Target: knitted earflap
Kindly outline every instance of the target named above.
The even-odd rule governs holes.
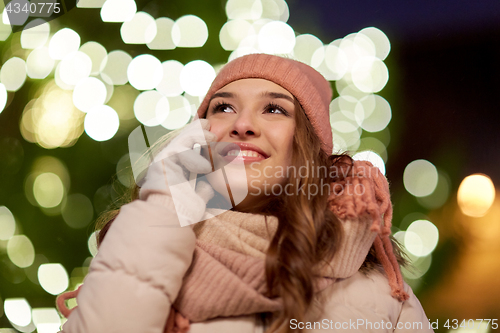
[[[341,161],[335,165],[340,180],[331,184],[331,193],[329,199],[329,208],[338,218],[353,220],[367,214],[373,220],[370,230],[378,233],[374,243],[377,258],[381,263],[388,278],[392,296],[400,301],[408,300],[409,296],[404,290],[404,286],[400,268],[393,250],[392,243],[389,237],[391,233],[392,207],[387,179],[382,174],[378,168],[368,161],[354,161],[351,165]],[[367,252],[358,254],[366,258]],[[382,226],[382,216],[384,222]]]

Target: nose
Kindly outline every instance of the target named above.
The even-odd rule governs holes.
[[[246,138],[258,136],[260,135],[260,130],[257,121],[255,118],[254,112],[251,112],[251,110],[243,110],[243,112],[239,113],[234,122],[231,129],[230,136],[234,138]]]

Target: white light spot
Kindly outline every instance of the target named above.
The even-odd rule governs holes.
[[[372,151],[361,151],[363,152],[356,153],[352,158],[355,160],[360,160],[369,161],[381,171],[381,173],[385,175],[386,170],[384,160],[376,153]]]
[[[17,266],[21,268],[25,268],[30,266],[34,263],[35,251],[33,245],[29,238],[24,235],[14,235],[8,240],[7,247],[7,254],[10,260]]]
[[[55,60],[50,57],[48,48],[43,47],[32,50],[26,59],[27,74],[30,78],[35,79],[43,79],[47,77],[51,72],[54,68]]]
[[[24,60],[20,58],[16,57],[12,57],[3,64],[0,71],[0,80],[4,85],[7,91],[16,91],[21,88],[24,83],[26,79],[26,64]]]
[[[2,83],[0,83],[0,114],[4,109],[8,98],[7,91],[4,84]]]
[[[22,48],[27,49],[34,49],[43,46],[47,41],[49,37],[50,30],[50,26],[45,20],[38,18],[28,23],[23,29],[21,36],[21,44]]]
[[[14,234],[16,226],[15,218],[11,212],[8,208],[4,206],[0,206],[0,240],[9,240]]]
[[[170,111],[167,118],[160,124],[164,127],[170,130],[176,129],[181,127],[187,124],[193,113],[193,108],[194,108],[184,96],[177,96],[173,97],[168,97]]]
[[[228,18],[231,19],[257,20],[261,17],[263,13],[263,9],[262,4],[260,0],[229,0],[226,4],[226,13]]]
[[[77,32],[71,29],[67,28],[63,28],[55,33],[52,37],[49,44],[49,53],[52,58],[56,60],[61,60],[69,54],[78,51],[80,44],[80,37]]]
[[[60,66],[60,77],[63,82],[70,85],[74,86],[81,80],[88,77],[90,75],[92,68],[92,62],[89,56],[82,52],[78,51],[68,55],[61,61]]]
[[[181,85],[180,76],[184,66],[183,64],[175,60],[169,60],[162,63],[163,72],[163,76],[161,82],[156,86],[156,90],[165,96],[169,97],[181,95],[184,91]]]
[[[376,49],[376,53],[375,56],[383,61],[387,57],[390,51],[391,47],[390,42],[385,33],[379,29],[374,27],[369,27],[363,29],[358,32],[361,34],[363,34],[370,38],[374,44]]]
[[[124,22],[132,20],[137,10],[137,6],[134,0],[107,0],[102,6],[100,14],[103,22]]]
[[[38,280],[42,288],[47,292],[53,295],[57,295],[63,292],[68,288],[69,284],[69,278],[67,273],[65,269],[62,265],[57,263],[51,264],[43,264],[39,266],[38,271]]]
[[[152,16],[145,12],[137,12],[132,19],[132,20],[124,22],[121,27],[120,32],[122,38],[124,43],[131,44],[143,44],[150,43],[155,37],[157,33],[157,28],[155,20]]]
[[[251,23],[245,20],[241,19],[237,19],[226,22],[221,29],[219,35],[220,42],[222,47],[226,50],[235,50],[246,37],[253,35],[255,35],[255,31]]]
[[[7,317],[9,321],[16,325],[23,327],[24,326],[28,326],[31,322],[31,308],[29,304],[25,298],[6,298],[4,304],[4,310]]]
[[[92,108],[99,105],[104,105],[107,94],[106,88],[103,82],[96,78],[92,77],[88,77],[78,82],[74,89],[73,94],[73,102],[76,107],[80,110],[84,112],[88,111]]]
[[[352,70],[352,80],[356,87],[363,92],[372,93],[378,92],[384,88],[389,78],[388,70],[384,62],[377,58],[372,56],[359,58],[353,65]]]
[[[362,98],[360,101],[361,104],[357,104],[355,111],[356,118],[361,120],[361,126],[365,131],[372,132],[377,132],[381,131],[387,127],[389,123],[392,118],[392,113],[390,105],[384,98],[378,95],[372,95],[373,97],[369,96]]]
[[[340,80],[345,75],[348,70],[349,66],[349,62],[346,54],[337,44],[331,43],[325,47],[325,62],[328,68],[334,75],[334,80]]]
[[[436,167],[430,162],[426,160],[420,159],[410,162],[406,167],[404,171],[403,179],[404,185],[407,191],[411,194],[417,197],[421,197],[429,195],[435,190],[437,183],[438,179],[438,175]]]
[[[98,251],[97,243],[96,232],[93,232],[90,236],[87,243],[89,251],[94,258]]]
[[[172,28],[172,39],[175,45],[179,47],[202,47],[208,39],[208,29],[206,23],[200,18],[196,16],[192,15],[185,15],[176,20]]]
[[[315,36],[310,34],[304,34],[298,36],[295,38],[296,42],[293,51],[294,55],[297,60],[305,63],[311,66],[312,64],[312,57],[315,52],[319,49],[323,47],[323,44],[321,40]]]
[[[127,76],[129,81],[132,86],[138,90],[149,90],[153,89],[161,82],[163,75],[163,68],[161,62],[155,57],[151,55],[147,54],[143,54],[136,57],[131,61],[128,67],[127,72]]]
[[[79,0],[77,3],[77,7],[80,8],[101,8],[106,1],[107,0]]]
[[[96,42],[91,41],[86,43],[80,47],[79,51],[84,53],[90,57],[92,64],[91,75],[95,75],[99,73],[101,69],[101,65],[103,61],[107,56],[107,52],[105,48],[100,44]]]
[[[126,52],[120,50],[116,50],[109,53],[107,57],[102,61],[101,66],[101,74],[105,80],[109,78],[110,81],[115,85],[123,85],[128,82],[127,69],[133,58]]]
[[[93,108],[88,111],[85,117],[84,124],[85,132],[93,139],[97,141],[106,141],[110,139],[115,135],[118,130],[119,126],[119,119],[118,115],[114,109],[106,105],[101,105]]]
[[[153,40],[147,44],[148,48],[154,50],[167,50],[174,49],[177,47],[173,41],[172,36],[172,29],[175,22],[169,18],[162,17],[155,20],[157,33]]]
[[[53,333],[58,332],[61,324],[61,320],[56,309],[54,308],[34,308],[32,311],[33,322],[37,329],[37,333]],[[77,3],[83,2],[81,0]]]
[[[50,172],[46,172],[48,173],[43,173],[37,176],[34,182],[33,189],[33,193],[37,202],[41,207],[50,208],[58,206],[61,202],[63,198],[64,194],[64,187],[62,182],[58,175]]]
[[[405,237],[405,245],[409,252],[416,256],[421,257],[427,256],[434,250],[437,245],[439,238],[439,232],[437,228],[434,224],[429,221],[425,220],[418,220],[411,223],[406,232]]]
[[[158,115],[161,117],[163,114],[165,118],[159,118],[156,112],[156,107],[158,103],[162,98],[166,100],[166,98],[160,93],[154,90],[142,92],[137,98],[134,103],[134,113],[138,121],[147,126],[151,127],[159,125],[165,119],[168,114],[168,110],[164,113]],[[168,106],[168,100],[166,105]]]
[[[202,96],[206,94],[212,82],[215,78],[216,74],[214,69],[211,65],[204,61],[200,60],[196,60],[190,62],[185,65],[181,73],[180,77],[180,81],[182,89],[192,96]]]
[[[295,43],[295,34],[292,28],[287,24],[283,22],[279,21],[276,21],[265,24],[260,30],[258,34],[258,39],[259,47],[263,52],[271,54],[285,54],[290,53],[294,49]]]

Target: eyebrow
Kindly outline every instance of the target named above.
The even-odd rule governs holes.
[[[294,98],[293,98],[288,95],[282,93],[274,92],[264,92],[260,95],[263,97],[270,97],[276,99],[284,99],[290,101],[291,103],[295,103]],[[209,102],[210,103],[213,99],[218,98],[233,98],[237,96],[236,94],[229,92],[220,92],[213,94]]]

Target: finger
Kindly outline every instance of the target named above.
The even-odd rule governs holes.
[[[208,183],[204,181],[198,181],[195,192],[201,198],[202,198],[206,205],[208,201],[214,197],[214,191],[211,185]]]

